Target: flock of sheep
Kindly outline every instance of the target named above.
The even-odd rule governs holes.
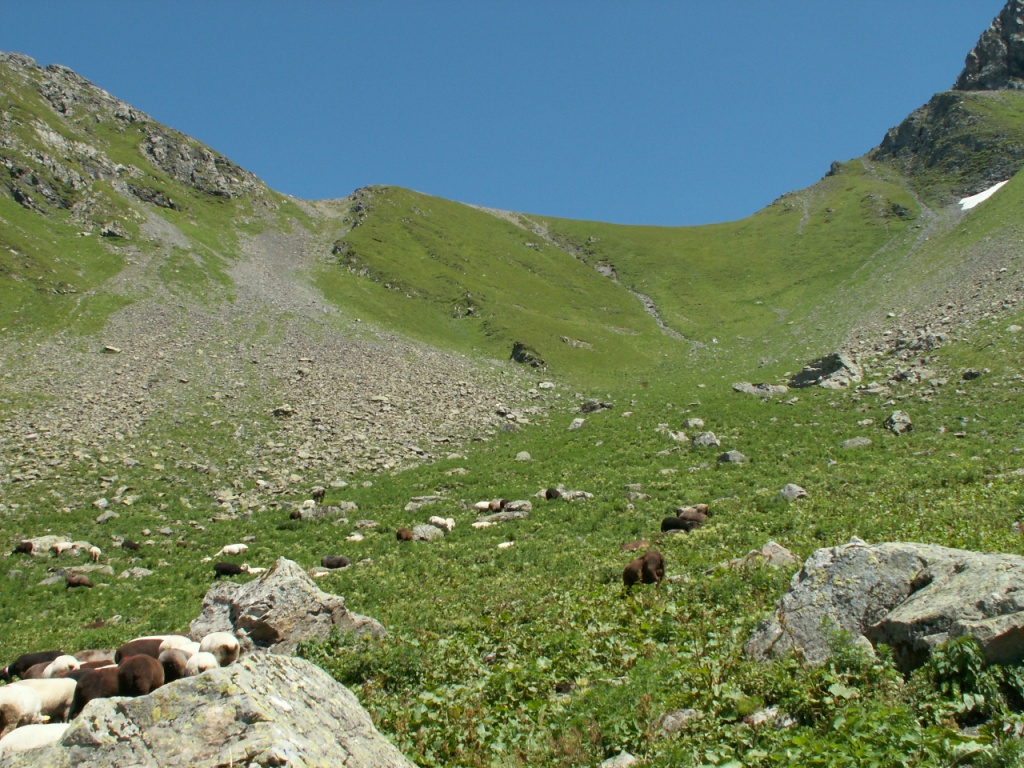
[[[624,568],[622,577],[625,590],[629,591],[636,583],[653,584],[660,584],[665,575],[665,563],[663,555],[657,549],[648,549],[649,545],[648,541],[635,541],[621,546],[619,551],[647,550],[644,554],[628,563]],[[663,518],[661,525],[661,533],[668,534],[693,531],[709,519],[711,513],[707,504],[702,503],[691,506],[684,506],[675,510],[676,515]]]
[[[62,737],[72,718],[78,716],[89,701],[117,696],[144,696],[166,683],[233,663],[239,658],[240,646],[236,636],[225,632],[207,634],[199,643],[180,635],[145,636],[128,641],[114,651],[86,650],[70,655],[57,650],[22,654],[0,672],[0,678],[7,684],[0,688],[0,757],[10,753],[27,751],[54,743]]]
[[[231,633],[215,632],[196,642],[182,635],[159,635],[136,638],[111,651],[85,650],[70,656],[57,650],[24,654],[0,671],[0,679],[8,684],[0,688],[0,755],[37,748],[58,741],[68,726],[68,721],[78,715],[89,701],[99,698],[144,695],[166,683],[235,662],[241,652],[238,640]],[[622,545],[621,551],[647,550],[624,567],[622,578],[626,592],[636,584],[660,584],[665,574],[664,556],[644,540]],[[711,512],[705,503],[677,508],[675,515],[664,518],[660,526],[663,534],[695,530],[707,520]],[[266,570],[219,560],[214,563],[215,577],[260,573]],[[500,512],[511,504],[502,498],[474,504],[477,512]],[[325,555],[320,564],[327,569],[342,568],[351,564],[348,558],[338,555]],[[226,545],[211,558],[243,555],[249,548],[243,543]],[[66,588],[94,586],[85,576],[65,573]],[[449,533],[455,526],[455,519],[432,516],[428,524]],[[558,498],[564,493],[552,487],[537,494],[547,500]],[[26,541],[16,546],[14,553],[34,554],[32,542]],[[395,533],[399,541],[414,540],[413,530],[402,528]],[[99,548],[91,546],[86,549],[95,563],[101,555]],[[139,545],[125,541],[121,546],[131,549]],[[57,546],[72,548],[73,544],[60,542]],[[322,502],[323,493],[313,503]]]

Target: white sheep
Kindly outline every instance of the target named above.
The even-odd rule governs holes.
[[[455,522],[454,518],[443,518],[439,516],[430,516],[428,523],[449,533],[455,528]]]
[[[247,572],[252,575],[256,575],[264,573],[268,570],[266,567],[255,567],[251,566],[247,563],[243,563],[241,567]]]
[[[200,643],[200,653],[210,653],[216,658],[220,666],[228,666],[239,658],[240,646],[238,639],[232,634],[227,632],[215,632],[204,636]]]
[[[74,656],[80,663],[84,663],[100,661],[108,661],[113,663],[115,652],[114,650],[103,650],[90,649],[77,652]]]
[[[94,563],[98,561],[102,553],[99,547],[95,546],[91,546],[88,551],[91,559]]]
[[[72,678],[61,678],[43,679],[37,679],[19,680],[10,686],[25,686],[34,690],[41,703],[41,712],[43,716],[48,717],[50,722],[57,721],[65,722],[72,703],[77,685],[77,681]]]
[[[43,671],[42,678],[46,679],[64,676],[68,671],[80,668],[81,663],[76,657],[65,654],[54,659]]]
[[[10,684],[0,688],[0,739],[19,726],[42,722],[42,704],[39,696],[31,687],[14,684]]]
[[[61,541],[63,542],[57,542],[52,545],[51,550],[55,556],[59,556],[68,551],[72,550],[73,546],[72,542]]]
[[[219,668],[219,664],[217,659],[212,653],[206,652],[200,652],[189,658],[187,663],[185,673],[186,677],[194,676],[206,671]]]
[[[247,544],[241,543],[232,544],[226,545],[213,556],[215,557],[225,555],[239,555],[245,553],[249,548]]]
[[[0,739],[0,757],[12,754],[21,753],[51,745],[60,740],[69,726],[67,723],[26,724],[16,729]]]
[[[157,650],[157,655],[166,650],[183,649],[190,647],[193,642],[190,637],[179,635],[168,635],[163,640]]]

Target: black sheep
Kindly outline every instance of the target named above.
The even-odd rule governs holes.
[[[243,567],[233,563],[225,562],[218,562],[214,564],[215,579],[218,579],[222,576],[236,576],[246,572],[246,571]]]
[[[321,566],[325,568],[332,569],[344,568],[350,565],[351,561],[346,557],[338,555],[325,555],[321,561]]]
[[[118,668],[118,696],[138,696],[147,695],[164,684],[165,677],[163,664],[152,656],[142,654],[123,658]]]
[[[45,662],[47,663],[51,662],[59,656],[64,655],[62,650],[37,652],[23,654],[2,670],[0,670],[0,679],[6,682],[10,682],[14,676],[21,678],[26,671],[31,667],[37,664]]]

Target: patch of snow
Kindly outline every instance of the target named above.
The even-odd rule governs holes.
[[[1002,181],[987,189],[975,195],[964,198],[959,201],[962,211],[970,210],[993,195],[1008,182]]]

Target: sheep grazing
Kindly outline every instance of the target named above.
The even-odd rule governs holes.
[[[186,667],[186,677],[194,676],[206,671],[219,668],[219,663],[216,657],[212,653],[206,652],[200,652],[189,658]]]
[[[219,666],[227,666],[235,662],[238,658],[241,650],[239,641],[233,634],[226,632],[216,632],[206,635],[199,643],[199,653],[210,653],[217,659]]]
[[[496,499],[492,500],[478,502],[473,505],[476,510],[482,512],[488,511],[495,512],[502,510],[508,503],[508,501],[504,499]]]
[[[71,542],[56,542],[51,546],[51,551],[54,555],[59,557],[60,555],[73,549],[73,546]]]
[[[41,679],[46,669],[51,662],[42,662],[29,667],[19,678],[23,680],[30,679]]]
[[[456,523],[454,518],[443,518],[439,516],[431,516],[427,522],[432,525],[449,533],[454,529]]]
[[[264,573],[268,570],[266,567],[252,567],[247,563],[243,563],[241,567],[247,573],[251,575],[258,575]]]
[[[164,669],[160,661],[152,656],[141,654],[122,659],[118,669],[118,696],[138,696],[147,695],[164,684]]]
[[[11,731],[20,726],[42,722],[42,705],[39,695],[31,688],[26,686],[8,685],[0,689],[0,738],[4,737]]]
[[[138,551],[141,549],[141,545],[138,542],[131,540],[126,539],[121,542],[121,548],[133,551]]]
[[[320,486],[316,486],[311,489],[310,494],[311,499],[318,505],[323,503],[326,493],[326,488]]]
[[[21,753],[45,747],[55,743],[61,739],[69,726],[67,723],[33,723],[18,728],[0,739],[0,758],[8,755]]]
[[[661,524],[661,530],[663,533],[688,532],[700,527],[703,521],[690,519],[674,516],[664,518]]]
[[[69,715],[72,719],[77,716],[89,701],[99,698],[108,698],[119,695],[118,675],[120,667],[114,666],[88,670],[79,678]]]
[[[401,528],[396,531],[396,537],[398,541],[413,541],[415,537],[412,530],[407,528]]]
[[[639,540],[620,545],[620,551],[633,551],[648,548],[650,545],[648,541],[644,540]]]
[[[631,589],[633,585],[639,582],[647,584],[660,584],[664,576],[665,569],[663,555],[656,550],[651,549],[641,556],[626,565],[623,572],[623,583],[627,591]]]
[[[190,637],[179,635],[165,635],[156,655],[158,657],[160,653],[166,650],[172,650],[176,649],[185,650],[190,656],[192,652],[188,651],[194,644]]]
[[[40,677],[47,679],[64,676],[71,670],[77,669],[81,666],[81,662],[75,656],[67,655],[62,655],[47,665]]]
[[[561,496],[561,492],[556,488],[547,488],[544,492],[544,496],[545,500],[551,500],[559,498]]]
[[[163,668],[165,683],[169,683],[182,678],[186,676],[186,670],[188,661],[191,655],[180,649],[172,649],[162,651],[159,656],[158,660]]]
[[[233,563],[225,562],[218,562],[214,564],[215,579],[218,579],[223,576],[236,576],[246,572],[248,570],[242,566]]]
[[[74,653],[74,657],[83,665],[96,662],[112,663],[114,658],[115,650],[98,650],[88,649]]]
[[[99,547],[95,546],[91,546],[88,551],[89,551],[90,558],[94,563],[98,562],[102,552]]]
[[[14,677],[22,677],[27,670],[34,665],[44,662],[48,664],[60,656],[64,655],[63,651],[57,650],[27,653],[18,657],[10,664],[2,670],[0,670],[0,679],[6,682],[10,682]]]
[[[346,557],[338,555],[327,555],[322,557],[321,562],[322,567],[330,569],[336,569],[348,567],[352,562]]]
[[[25,686],[34,690],[41,703],[41,714],[51,722],[56,721],[66,722],[78,682],[71,678],[54,678],[52,679],[24,679],[11,684],[11,687]]]
[[[65,573],[64,577],[66,584],[66,589],[81,587],[93,588],[95,586],[88,577],[80,574],[71,574]]]
[[[676,518],[686,521],[691,525],[684,530],[693,530],[702,526],[710,516],[710,511],[707,504],[696,504],[698,505],[681,507],[676,510]]]
[[[153,658],[158,657],[164,643],[168,637],[178,637],[166,635],[154,635],[135,638],[121,645],[114,653],[114,663],[121,664],[126,658],[138,655],[147,655]]]
[[[11,554],[25,554],[32,555],[34,550],[34,542],[25,540],[17,544]]]
[[[215,553],[214,557],[224,555],[233,556],[245,553],[249,548],[247,544],[241,543],[237,543],[235,544],[225,545],[221,550]]]

